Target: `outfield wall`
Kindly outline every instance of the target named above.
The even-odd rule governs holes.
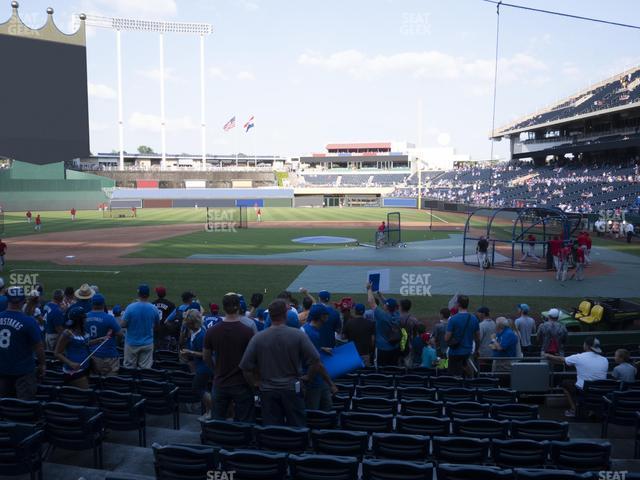
[[[4,211],[24,211],[28,210],[43,211],[78,209],[96,209],[98,205],[108,200],[104,189],[113,188],[114,184],[112,180],[89,174],[65,169],[63,162],[55,163],[41,166],[15,161],[10,169],[0,170],[0,205]]]
[[[232,188],[235,182],[251,182],[250,187],[267,187],[276,185],[276,177],[273,171],[186,171],[96,171],[95,174],[115,181],[115,186],[119,188],[137,188],[149,181],[157,182],[157,188],[186,188],[186,182],[197,181],[204,182],[204,188]]]

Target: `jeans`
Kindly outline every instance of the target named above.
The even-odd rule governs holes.
[[[305,394],[305,403],[306,409],[313,410],[321,410],[327,412],[332,410],[332,402],[330,388],[323,380],[322,384],[307,387]]]
[[[262,421],[263,425],[277,425],[295,427],[306,427],[305,403],[303,398],[293,390],[270,390],[261,392],[262,402]]]
[[[217,420],[226,420],[230,404],[234,402],[234,409],[235,413],[234,420],[240,422],[254,423],[255,419],[255,403],[253,390],[246,384],[241,385],[229,386],[228,387],[214,386],[213,391],[213,398],[212,417]]]

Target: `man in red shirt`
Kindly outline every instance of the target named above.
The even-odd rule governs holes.
[[[256,212],[257,220],[259,222],[261,222],[261,210],[259,207]]]
[[[522,258],[523,262],[527,257],[531,257],[537,261],[539,261],[539,256],[538,258],[535,252],[536,240],[536,239],[535,235],[531,234],[529,234],[527,238],[528,242],[528,244],[525,248],[524,254]]]
[[[0,272],[2,272],[5,264],[5,256],[7,247],[6,243],[2,242],[1,238],[0,241]]]
[[[585,262],[587,265],[592,263],[591,262],[590,256],[591,252],[592,244],[592,240],[589,233],[585,232],[586,241]]]
[[[585,280],[584,279],[585,255],[585,250],[578,248],[576,252],[576,272],[572,275],[571,279],[575,278],[579,281]]]
[[[384,243],[384,233],[386,229],[386,225],[384,221],[382,221],[382,222],[379,226],[376,233],[376,241],[377,247],[381,247]]]
[[[557,273],[560,271],[561,262],[560,257],[562,246],[562,242],[557,235],[549,242],[551,253],[553,257],[554,266]]]
[[[70,211],[72,221],[75,221],[76,217],[76,209],[74,208],[73,207]]]
[[[31,223],[32,215],[31,211],[29,209],[26,213],[27,222],[30,223]]]
[[[39,213],[36,217],[35,222],[35,229],[36,231],[40,231],[41,229],[41,217]]]
[[[556,275],[556,279],[562,281],[566,281],[569,265],[572,255],[572,249],[570,245],[566,245],[561,248],[560,255],[560,268]]]

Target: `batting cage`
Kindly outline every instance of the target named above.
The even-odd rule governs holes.
[[[248,219],[247,206],[237,206],[235,207],[206,207],[206,216],[205,231],[214,232],[232,231],[236,229],[248,229]]]
[[[482,255],[485,266],[522,270],[544,270],[553,268],[552,260],[549,256],[549,241],[557,237],[568,242],[581,224],[581,215],[566,213],[556,208],[538,207],[526,207],[524,208],[506,208],[496,209],[482,208],[470,214],[465,225],[463,244],[463,263],[467,265],[478,266],[481,257],[478,253],[479,241],[484,238],[488,243],[487,255]]]
[[[401,225],[401,216],[400,212],[391,212],[387,214],[386,227],[384,232],[380,231],[376,232],[375,239],[375,247],[380,248],[392,246],[406,246],[406,244],[402,244]]]
[[[108,206],[102,210],[103,218],[136,218],[137,214],[137,207],[112,206]]]

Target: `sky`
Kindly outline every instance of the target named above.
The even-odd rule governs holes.
[[[154,20],[211,23],[215,32],[205,40],[207,153],[224,154],[235,152],[296,156],[322,151],[328,142],[407,141],[429,147],[448,145],[477,160],[489,159],[497,8],[480,0],[103,0],[20,0],[20,15],[30,27],[43,25],[47,7],[54,7],[56,24],[66,33],[73,32],[73,13]],[[501,7],[496,110],[496,128],[640,63],[638,31]],[[160,63],[158,34],[122,32],[125,151],[134,152],[140,144],[160,151]],[[199,40],[196,36],[165,34],[165,57],[167,152],[200,154],[200,95]],[[109,152],[118,148],[117,111],[116,38],[114,30],[88,28],[87,47],[91,152]],[[512,0],[518,4],[623,22],[640,18],[640,3],[636,0]],[[0,23],[10,16],[10,0],[0,0]],[[224,132],[222,126],[235,114],[238,126],[230,132]],[[256,128],[245,134],[241,127],[253,114]],[[496,155],[507,156],[508,144],[504,141],[495,145]],[[418,104],[422,104],[422,123],[419,119]]]

